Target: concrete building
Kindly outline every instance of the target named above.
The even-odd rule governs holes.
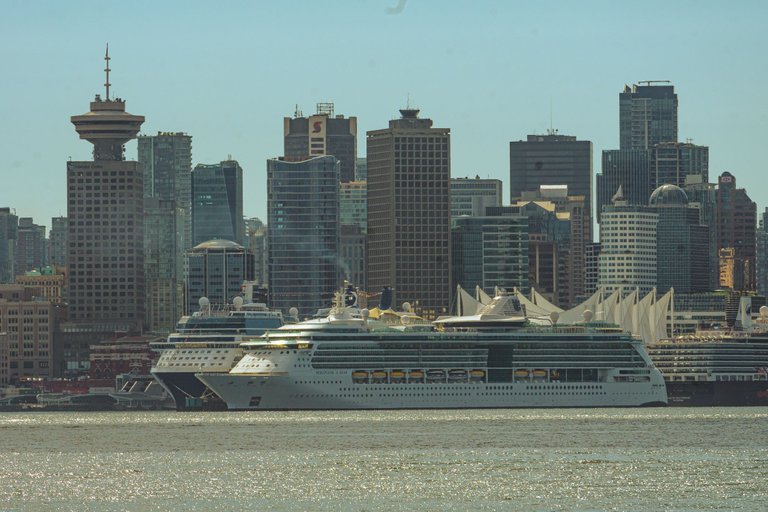
[[[245,232],[243,216],[243,184],[242,169],[236,161],[230,159],[216,164],[209,165],[197,164],[192,171],[192,235],[193,245],[198,245],[209,240],[217,239],[230,240],[240,244],[244,243]]]
[[[407,108],[400,110],[401,118],[389,121],[389,128],[367,132],[368,201],[367,287],[371,290],[380,290],[387,286],[394,287],[395,303],[410,302],[418,314],[432,319],[447,312],[452,301],[450,213],[450,130],[446,128],[433,128],[432,119],[418,118],[419,110]]]
[[[270,306],[287,313],[291,307],[297,307],[301,316],[313,314],[319,309],[331,307],[334,295],[340,286],[339,245],[339,179],[340,165],[334,156],[317,156],[307,160],[297,161],[275,158],[267,161],[268,188],[268,223]]]
[[[66,258],[67,250],[67,241],[68,223],[66,217],[53,217],[51,227],[49,234],[49,243],[48,247],[49,263],[51,266],[62,267],[67,267],[67,262]]]
[[[641,149],[651,149],[654,145],[667,142],[676,142],[678,138],[678,100],[673,85],[657,85],[661,83],[668,83],[668,81],[641,81],[639,85],[635,84],[631,86],[625,85],[623,90],[619,95],[619,114],[620,150]]]
[[[62,267],[54,267],[48,266],[38,270],[30,271],[16,277],[16,284],[23,286],[31,295],[32,300],[44,300],[56,304],[63,304],[66,298],[64,293],[65,281],[65,275],[58,271]]]
[[[756,241],[757,209],[756,205],[749,197],[745,189],[736,189],[736,179],[730,172],[723,172],[718,179],[718,188],[716,192],[717,245],[721,255],[721,268],[723,264],[723,257],[732,262],[733,269],[731,277],[725,281],[721,275],[720,286],[737,291],[756,291]]]
[[[659,215],[656,229],[657,251],[657,277],[656,288],[658,293],[665,293],[671,288],[680,293],[692,293],[709,291],[709,227],[700,223],[700,213],[698,208],[689,205],[687,196],[682,189],[674,185],[669,184],[658,187],[650,197],[649,206]]]
[[[0,350],[6,350],[0,357],[0,382],[17,384],[23,380],[33,378],[48,378],[53,376],[54,366],[53,334],[55,329],[54,307],[51,302],[32,299],[31,292],[21,285],[0,285],[0,332],[5,334]],[[6,366],[7,370],[1,367]]]
[[[136,137],[144,120],[143,116],[131,115],[125,111],[125,101],[119,98],[110,98],[109,83],[109,58],[107,54],[106,98],[96,95],[88,113],[70,118],[80,137],[93,144],[93,161],[71,161],[67,163],[68,273],[69,320],[80,325],[99,325],[103,330],[142,331],[144,316],[143,205],[143,172],[138,162],[124,161],[124,143]]]
[[[15,259],[18,227],[18,218],[15,213],[11,208],[5,207],[0,209],[0,283],[13,283],[16,272],[16,257]]]
[[[759,295],[768,296],[768,207],[759,215],[759,227],[757,231],[756,244],[757,259],[756,260],[756,276],[757,282],[756,287]]]
[[[242,246],[234,242],[220,239],[205,242],[196,246],[186,253],[187,278],[185,283],[186,301],[185,314],[191,314],[200,309],[200,299],[206,297],[212,308],[220,308],[231,303],[236,296],[241,296],[243,281],[253,281],[254,265],[254,259],[252,254]]]
[[[450,183],[451,195],[451,217],[457,217],[463,215],[485,216],[485,207],[502,207],[502,184],[501,180],[495,179],[481,179],[477,174],[474,179],[468,178],[452,178]]]
[[[479,216],[462,216],[452,218],[452,264],[453,288],[459,285],[470,292],[479,286],[492,297],[496,287],[511,291],[514,287],[526,292],[529,288],[529,274],[528,219],[516,212],[517,208],[505,208],[499,215]]]
[[[179,269],[178,254],[184,250],[176,244],[180,242],[177,222],[183,222],[183,216],[180,216],[176,201],[172,199],[166,200],[155,197],[147,197],[144,201],[144,269],[146,282],[145,313],[145,332],[167,333],[172,332],[183,312],[184,296],[183,263]]]
[[[638,288],[641,294],[648,294],[657,284],[657,256],[656,233],[659,214],[651,207],[630,205],[621,195],[616,194],[613,205],[604,207],[600,227],[600,245],[598,286],[603,286],[608,294],[621,287],[628,290]]]
[[[340,182],[347,182],[356,180],[355,167],[357,155],[357,117],[346,118],[342,115],[334,115],[334,103],[318,103],[315,115],[304,117],[302,113],[297,110],[293,118],[284,117],[284,156],[286,160],[305,160],[317,156],[330,155],[335,157],[340,163]]]
[[[18,224],[16,251],[16,260],[15,269],[17,276],[25,272],[41,268],[47,264],[46,237],[46,226],[35,224],[32,218],[20,217]]]
[[[589,236],[588,241],[592,241],[592,206],[594,202],[592,198],[592,143],[588,141],[578,141],[575,136],[560,135],[553,131],[546,135],[528,135],[527,141],[510,142],[510,198],[513,203],[522,197],[523,192],[539,190],[541,185],[566,185],[571,195],[584,197],[589,218]]]

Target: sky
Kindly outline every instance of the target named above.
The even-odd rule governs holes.
[[[282,155],[282,118],[293,114],[296,104],[307,115],[314,113],[316,102],[334,101],[336,113],[358,117],[358,153],[365,157],[365,131],[383,128],[409,100],[438,126],[452,129],[452,175],[491,177],[503,180],[505,200],[509,199],[509,143],[550,129],[593,142],[593,173],[599,173],[601,151],[618,148],[618,96],[624,85],[644,80],[671,80],[679,97],[679,139],[710,147],[710,181],[728,169],[762,211],[768,204],[766,169],[768,55],[768,1],[627,1],[479,1],[455,2],[419,0],[293,1],[46,1],[4,0],[0,5],[0,207],[10,206],[21,216],[49,226],[52,216],[66,215],[66,160],[91,160],[92,145],[79,139],[69,117],[87,112],[95,93],[103,93],[105,43],[110,44],[112,95],[125,99],[127,112],[146,116],[142,134],[181,130],[193,136],[193,163],[215,163],[232,156],[244,168],[244,215],[266,219],[266,159]],[[126,145],[127,159],[136,159],[136,141]]]

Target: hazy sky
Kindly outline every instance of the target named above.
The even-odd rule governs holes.
[[[508,201],[509,164],[508,143],[550,128],[550,114],[558,131],[594,142],[593,173],[599,172],[601,150],[618,148],[618,95],[625,84],[652,79],[671,79],[679,96],[679,139],[710,146],[710,181],[728,169],[762,209],[768,204],[766,85],[768,81],[768,1],[541,1],[454,2],[418,0],[298,1],[50,1],[4,0],[0,5],[0,204],[49,226],[51,216],[66,215],[66,159],[91,160],[91,144],[79,140],[69,117],[86,112],[94,94],[103,92],[104,45],[110,43],[112,94],[126,99],[128,112],[146,116],[142,132],[183,131],[193,135],[193,163],[215,163],[231,155],[244,167],[244,214],[266,219],[266,159],[282,154],[282,117],[292,115],[296,104],[309,116],[318,101],[335,101],[337,114],[358,116],[359,156],[365,156],[365,131],[385,127],[408,98],[439,126],[452,128],[452,175],[502,178]],[[136,159],[136,141],[126,146],[128,159]]]

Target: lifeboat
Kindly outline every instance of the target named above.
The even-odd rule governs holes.
[[[475,382],[480,382],[484,380],[486,374],[484,370],[476,369],[469,371],[469,373],[470,381]]]
[[[514,372],[515,377],[520,378],[527,378],[530,372],[526,369],[519,369]]]
[[[547,374],[547,371],[542,369],[535,369],[533,372],[533,377],[537,379],[542,379],[546,378]]]
[[[467,374],[466,370],[460,369],[453,369],[448,372],[448,382],[467,382]]]
[[[387,372],[382,370],[374,370],[371,374],[371,379],[373,383],[382,383],[386,382],[387,378]]]
[[[390,374],[390,382],[393,383],[401,383],[403,382],[405,377],[405,373],[403,371],[399,370],[392,370]]]
[[[423,382],[424,378],[424,372],[421,370],[410,370],[408,374],[408,382],[411,383],[417,383]]]
[[[354,371],[352,374],[352,379],[354,383],[368,383],[369,375],[370,374],[366,371],[362,370],[357,370],[359,371]]]
[[[426,379],[428,383],[432,383],[445,382],[445,371],[438,369],[427,370]]]

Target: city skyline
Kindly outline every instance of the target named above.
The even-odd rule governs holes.
[[[89,160],[91,147],[73,136],[67,120],[103,89],[103,44],[110,42],[112,94],[129,100],[133,110],[147,117],[142,134],[183,131],[194,138],[193,164],[220,161],[231,155],[244,169],[244,216],[266,219],[266,159],[282,154],[282,118],[292,115],[296,104],[309,116],[318,102],[334,101],[338,112],[358,117],[358,135],[386,124],[410,100],[427,117],[452,130],[452,175],[501,179],[509,191],[508,143],[552,128],[594,143],[593,175],[597,174],[601,150],[619,148],[619,94],[627,84],[656,79],[670,79],[679,97],[679,138],[710,147],[710,176],[732,171],[758,204],[759,212],[768,204],[768,187],[761,182],[762,135],[768,126],[757,84],[763,82],[768,71],[753,64],[768,40],[759,25],[768,8],[757,1],[730,6],[706,2],[650,3],[641,14],[606,2],[560,3],[554,9],[525,4],[453,6],[410,0],[398,14],[388,14],[397,2],[348,3],[340,6],[231,3],[215,9],[197,3],[135,4],[132,9],[89,2],[16,4],[5,7],[0,33],[6,72],[0,82],[8,100],[0,108],[6,122],[0,132],[0,165],[6,170],[0,203],[50,228],[50,218],[66,214],[64,159]],[[297,38],[286,41],[278,35],[294,31],[307,33],[324,24],[344,27],[339,37]],[[215,46],[190,35],[203,29],[217,35]],[[126,159],[136,159],[136,141],[126,147]],[[144,37],[136,39],[134,31],[140,24]],[[665,17],[653,16],[653,10],[664,8]],[[152,4],[153,18],[141,15]],[[365,156],[365,144],[358,145],[358,156]],[[43,143],[29,148],[32,137]],[[327,54],[342,56],[328,63]],[[658,37],[648,39],[649,26]],[[403,37],[417,31],[417,38]]]

